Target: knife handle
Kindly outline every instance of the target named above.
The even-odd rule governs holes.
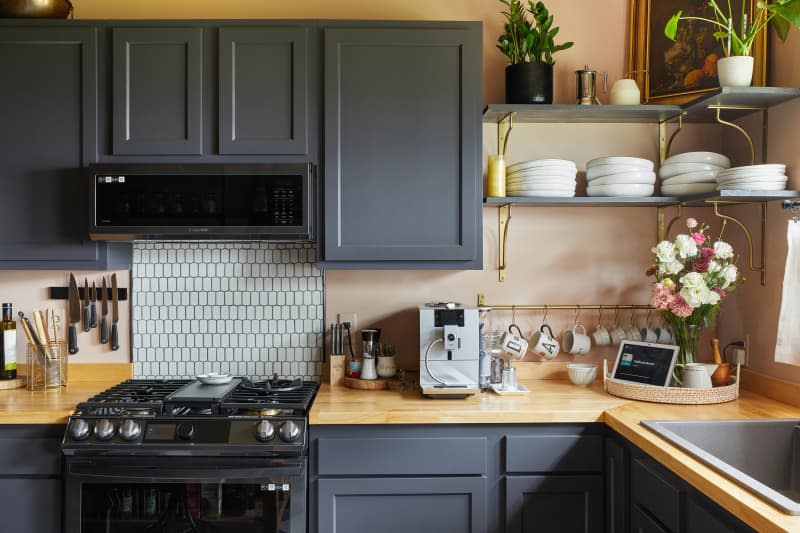
[[[90,324],[91,328],[96,328],[97,326],[97,315],[96,304],[92,303],[90,307]]]
[[[69,327],[68,342],[68,350],[71,355],[78,353],[77,332],[77,325],[74,323],[70,323]]]
[[[117,323],[112,323],[111,332],[111,350],[119,350],[119,339]]]
[[[82,319],[83,326],[83,332],[90,332],[90,310],[88,305],[83,307],[82,312],[83,321]]]
[[[102,344],[106,344],[109,342],[109,338],[108,321],[106,316],[102,316],[100,324],[100,341]]]

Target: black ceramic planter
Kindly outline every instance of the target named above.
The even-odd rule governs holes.
[[[553,100],[553,64],[530,62],[532,63],[520,63],[506,67],[505,75],[506,79],[506,103],[513,104],[551,104]]]

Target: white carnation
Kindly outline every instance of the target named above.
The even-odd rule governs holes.
[[[709,263],[708,268],[708,272],[712,273],[716,273],[720,271],[722,269],[722,265],[719,262],[712,260]]]
[[[724,281],[722,289],[728,288],[731,284],[735,282],[738,276],[738,268],[732,264],[727,266],[721,271],[721,275]]]
[[[675,246],[680,257],[684,259],[690,257],[697,255],[698,251],[697,244],[691,236],[684,234],[679,234],[675,240]]]
[[[679,281],[684,288],[690,288],[690,289],[703,287],[707,288],[705,281],[703,277],[700,273],[694,272],[690,272],[681,277]]]
[[[714,243],[714,253],[716,258],[723,259],[729,259],[733,257],[733,249],[731,245],[723,241],[718,241]]]
[[[684,267],[683,263],[678,261],[672,260],[667,262],[659,264],[659,273],[667,275],[673,275],[678,273],[682,271]]]
[[[704,304],[715,305],[719,303],[721,299],[720,295],[716,291],[710,290],[706,296],[706,301],[705,299]]]
[[[660,263],[667,263],[674,260],[675,252],[675,248],[674,244],[670,242],[665,240],[660,242],[657,246],[652,249],[652,251],[657,257]]]
[[[685,287],[681,289],[679,294],[692,308],[696,308],[702,305],[706,299],[706,292],[701,287],[695,287],[693,288]]]

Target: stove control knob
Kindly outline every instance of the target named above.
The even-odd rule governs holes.
[[[176,429],[176,434],[177,438],[181,440],[188,441],[192,439],[194,434],[194,426],[190,423],[179,423]]]
[[[69,428],[69,432],[73,439],[79,441],[86,439],[90,434],[90,427],[87,421],[82,419],[75,419],[71,421]]]
[[[119,432],[121,438],[126,441],[131,441],[137,439],[141,433],[141,425],[136,421],[132,419],[127,419],[122,422],[120,427]]]
[[[94,433],[97,439],[104,441],[110,440],[114,435],[116,431],[115,425],[110,421],[106,419],[102,419],[97,422],[94,429]]]
[[[300,429],[298,425],[293,421],[290,420],[283,423],[279,431],[279,435],[281,440],[285,442],[293,442],[297,440],[300,436]]]
[[[274,428],[272,424],[269,420],[261,420],[256,424],[255,429],[255,433],[256,439],[262,442],[270,441],[273,437],[275,432]]]

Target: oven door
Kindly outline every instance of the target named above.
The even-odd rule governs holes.
[[[67,457],[65,465],[65,533],[171,533],[176,532],[199,533],[304,533],[306,520],[306,458],[287,459],[190,457],[161,458],[130,456],[126,457]]]

